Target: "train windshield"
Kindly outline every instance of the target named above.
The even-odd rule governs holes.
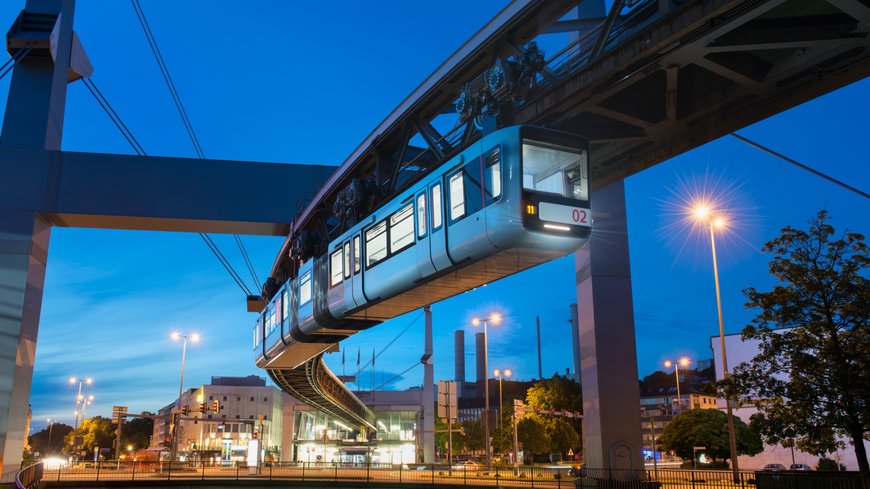
[[[588,180],[587,155],[585,151],[579,149],[553,145],[529,140],[523,140],[522,169],[523,188],[531,191],[555,194],[572,199],[583,200],[588,200]]]

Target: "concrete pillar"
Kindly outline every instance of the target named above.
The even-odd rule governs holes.
[[[637,366],[624,189],[623,181],[619,181],[591,194],[594,225],[591,239],[575,254],[584,420],[586,464],[588,468],[643,469]],[[627,474],[614,472],[613,477]]]
[[[424,367],[424,380],[422,402],[423,424],[423,463],[430,464],[435,462],[435,434],[434,430],[435,406],[434,379],[433,344],[433,338],[431,306],[424,306],[425,324]]]
[[[1,483],[11,482],[20,466],[28,412],[38,328],[51,228],[25,201],[0,209],[0,445]],[[0,147],[57,150],[61,148],[68,70],[72,47],[74,0],[28,0],[25,7],[26,12],[56,15],[62,13],[56,32],[56,59],[27,56],[20,61],[13,71],[0,140]]]
[[[50,234],[50,226],[33,211],[0,210],[0,451],[0,460],[2,464],[2,483],[11,482],[20,466],[27,419],[37,337]]]

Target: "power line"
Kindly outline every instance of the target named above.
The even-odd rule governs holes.
[[[870,194],[862,191],[843,182],[814,169],[793,159],[779,153],[761,144],[736,133],[730,133],[731,136],[749,145],[800,168],[826,180],[840,186],[865,198],[870,200]]]
[[[147,156],[147,153],[123,121],[117,112],[96,85],[91,78],[84,78],[83,82],[90,92],[137,154],[141,156]],[[250,290],[208,234],[204,233],[199,233],[199,235],[231,277],[246,295],[253,295]]]
[[[401,331],[387,344],[378,352],[375,355],[373,360],[380,356],[391,346],[417,321],[423,316],[422,312],[413,320]],[[358,379],[360,373],[372,364],[372,359],[364,365],[358,369],[358,370],[356,375]]]
[[[417,362],[406,369],[400,373],[396,375],[387,381],[382,383],[373,390],[377,390],[389,384],[398,379],[407,373],[411,370],[423,364],[421,362]]]
[[[251,275],[254,280],[255,286],[261,284],[249,256],[243,243],[239,235],[234,235],[235,240],[239,248],[243,258]]]

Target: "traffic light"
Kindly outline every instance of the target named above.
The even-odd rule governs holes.
[[[252,439],[257,440],[258,438],[258,431],[253,431]]]
[[[168,448],[169,447],[171,446],[171,439],[170,437],[166,437],[163,442],[163,446]]]
[[[186,416],[189,414],[190,410],[190,409],[189,405],[183,405],[181,410],[181,414],[184,416]]]
[[[200,403],[199,406],[199,412],[205,414],[207,410],[207,405],[204,403]]]
[[[212,407],[212,409],[214,413],[218,413],[220,409],[220,404],[218,400],[213,400]]]

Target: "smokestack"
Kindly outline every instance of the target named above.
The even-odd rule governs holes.
[[[539,380],[543,380],[542,373],[541,347],[540,321],[539,316],[536,316],[537,345],[538,375]]]
[[[570,320],[572,332],[572,348],[573,352],[574,374],[573,378],[579,383],[581,382],[580,376],[581,366],[579,333],[578,312],[578,306],[576,303],[570,305]]]
[[[454,378],[461,393],[461,387],[465,382],[465,373],[464,330],[455,330],[454,337],[454,359],[455,373]]]
[[[478,397],[483,397],[487,375],[486,369],[484,364],[485,356],[485,352],[484,333],[475,333],[475,349],[476,371],[476,388]]]

